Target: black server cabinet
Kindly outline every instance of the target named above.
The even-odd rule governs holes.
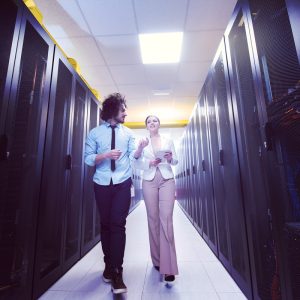
[[[266,130],[265,134],[266,146],[268,151],[265,155],[268,161],[267,165],[269,185],[271,186],[270,193],[272,201],[272,214],[273,220],[272,225],[274,229],[276,245],[277,267],[280,273],[281,289],[281,296],[285,299],[300,299],[299,285],[300,279],[299,271],[300,267],[299,258],[299,235],[300,213],[300,117],[299,113],[300,107],[299,101],[300,95],[299,32],[300,2],[291,0],[262,1],[250,0],[248,16],[253,47],[254,58],[256,63],[259,92]]]
[[[197,206],[198,214],[196,222],[197,224],[198,229],[201,235],[203,235],[203,198],[204,200],[203,191],[203,180],[202,171],[203,173],[202,165],[202,161],[201,140],[201,133],[200,120],[201,116],[200,115],[201,111],[199,103],[198,102],[195,111],[195,131],[196,147],[196,151],[194,155],[196,156],[196,180],[197,184],[196,184]]]
[[[192,175],[194,180],[193,183],[194,205],[195,212],[194,215],[194,225],[201,234],[200,219],[201,221],[200,212],[200,207],[201,209],[200,202],[201,204],[199,189],[199,180],[200,182],[199,173],[199,159],[198,155],[199,151],[199,138],[198,133],[199,135],[198,128],[199,125],[197,113],[198,105],[196,104],[191,122],[192,122],[192,126],[193,148],[193,162]]]
[[[251,298],[251,282],[245,216],[238,157],[234,122],[226,56],[223,40],[212,64],[210,75],[212,79],[213,97],[208,99],[209,106],[212,111],[209,115],[209,128],[211,148],[214,188],[214,193],[216,204],[216,213],[219,253],[219,258],[245,294],[249,298]]]
[[[79,259],[80,253],[82,202],[83,180],[83,154],[86,110],[86,90],[71,66],[56,47],[53,69],[47,127],[47,133],[43,166],[38,229],[36,262],[35,267],[34,297],[38,296],[43,292]]]
[[[186,180],[187,182],[186,175],[186,140],[186,130],[183,137],[183,141],[182,158],[182,163],[183,181],[183,190],[181,202],[182,207],[186,210],[187,210],[186,203],[186,195],[187,187]]]
[[[97,210],[96,203],[94,196],[93,177],[95,169],[86,165],[84,167],[84,180],[83,203],[82,233],[81,251],[81,255],[86,254],[100,239],[100,222],[99,215]],[[99,125],[100,121],[100,113],[99,102],[92,97],[90,97],[88,104],[88,116],[87,133],[95,127]]]
[[[297,0],[287,0],[284,2],[286,2],[288,13],[290,18],[291,28],[293,33],[294,41],[296,47],[298,60],[300,64],[300,36],[299,32],[300,24],[300,2]]]
[[[7,40],[1,44],[1,59],[7,59],[6,63],[2,61],[1,69],[5,85],[5,97],[1,99],[1,140],[4,141],[4,146],[1,150],[1,186],[0,190],[1,200],[1,289],[0,293],[2,299],[29,299],[31,295],[35,249],[35,245],[40,183],[45,136],[45,131],[54,45],[50,39],[28,10],[20,4],[23,14],[21,24],[19,18],[19,12],[16,21],[16,28],[13,30],[13,20],[16,16],[15,2],[6,1],[1,11],[1,21],[7,21],[1,34],[5,36]],[[10,41],[12,46],[10,56],[8,52]],[[5,72],[8,65],[7,79],[5,79]],[[18,25],[20,30],[17,44]],[[16,32],[12,39],[12,31]],[[11,75],[12,80],[9,84]]]
[[[7,137],[4,132],[5,123],[8,101],[9,94],[11,85],[12,75],[16,52],[22,14],[22,7],[16,3],[12,1],[7,1],[1,5],[3,5],[0,14],[0,28],[4,28],[7,30],[2,30],[1,34],[0,53],[0,122],[0,148],[0,157],[1,161],[5,160],[7,153],[6,149],[7,143]]]
[[[192,161],[193,157],[192,146],[192,137],[191,139],[192,134],[191,130],[192,130],[191,126],[191,122],[187,128],[187,149],[186,147],[187,155],[187,185],[188,183],[187,190],[187,198],[188,206],[187,210],[191,219],[191,220],[193,224],[194,216],[194,210],[193,187],[192,168]]]
[[[208,93],[210,93],[210,87],[206,88],[209,82],[205,81],[204,90],[199,100],[200,112],[200,123],[201,139],[202,161],[202,179],[203,184],[202,188],[203,190],[202,197],[203,205],[202,203],[203,211],[203,237],[216,255],[218,251],[217,246],[216,228],[215,209],[214,197],[213,192],[212,171],[211,164],[210,149],[208,131],[208,117],[210,109],[207,102]]]
[[[81,232],[82,214],[83,185],[84,183],[84,145],[86,133],[86,119],[87,95],[88,91],[85,85],[76,73],[74,78],[73,105],[72,110],[73,114],[72,123],[72,129],[70,132],[70,148],[69,150],[70,156],[67,156],[67,164],[69,164],[70,170],[70,174],[68,195],[66,201],[66,233],[64,246],[65,258],[66,263],[64,267],[64,271],[70,268],[80,257]]]
[[[263,142],[262,133],[263,113],[257,97],[256,91],[255,67],[251,50],[251,41],[248,30],[249,26],[247,21],[246,6],[242,6],[238,5],[229,24],[225,33],[226,48],[232,95],[234,121],[236,128],[236,132],[238,152],[245,211],[251,269],[253,288],[253,297],[256,299],[269,299],[279,293],[278,274],[274,241],[270,224],[270,200],[267,185],[264,157],[265,146]]]

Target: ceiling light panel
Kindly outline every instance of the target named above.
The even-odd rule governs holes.
[[[175,63],[179,62],[180,58],[183,36],[183,32],[173,32],[169,33],[161,33],[143,34],[139,34],[139,38],[142,60],[144,64],[154,64],[171,63]]]

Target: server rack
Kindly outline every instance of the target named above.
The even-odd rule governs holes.
[[[257,299],[299,299],[299,266],[300,173],[299,169],[300,161],[299,152],[300,138],[299,98],[300,82],[299,51],[300,47],[299,36],[300,5],[298,0],[278,0],[274,1],[240,0],[237,5],[224,35],[225,47],[222,42],[200,94],[197,109],[193,112],[187,132],[192,136],[197,136],[197,145],[202,150],[197,152],[197,147],[193,146],[195,160],[202,169],[198,178],[202,230],[204,238],[239,285],[247,297]],[[180,204],[190,216],[197,219],[196,205],[183,205],[188,197],[186,189],[181,191]],[[217,243],[213,243],[213,237],[209,234],[212,227],[212,212],[215,207],[216,217],[216,229]],[[183,175],[179,186],[186,186],[189,179]],[[187,139],[184,135],[182,153],[186,153]]]
[[[25,299],[30,297],[33,277],[33,271],[40,181],[42,166],[42,158],[44,149],[45,131],[50,84],[54,45],[52,41],[45,33],[21,2],[13,1],[4,4],[4,8],[1,12],[4,20],[13,16],[18,8],[15,25],[11,19],[8,35],[14,30],[7,75],[5,97],[2,103],[1,116],[1,134],[5,141],[2,149],[1,172],[1,220],[2,224],[1,229],[1,271],[2,275],[1,286],[1,297],[7,299]]]
[[[194,213],[194,225],[197,229],[200,233],[201,232],[200,225],[200,206],[199,191],[198,180],[199,178],[198,173],[199,165],[198,158],[194,155],[199,151],[198,148],[198,144],[197,135],[198,133],[196,129],[197,128],[196,119],[194,115],[192,119],[191,118],[192,129],[191,134],[192,132],[192,154],[193,152],[192,159],[192,175],[193,181],[192,185],[193,191]],[[195,104],[194,111],[196,111],[197,107]]]
[[[86,110],[86,97],[87,91],[70,64],[57,47],[55,52],[49,110],[48,109],[47,132],[43,168],[39,210],[39,216],[35,273],[35,284],[34,297],[38,296],[76,262],[80,257],[81,224],[83,179],[83,152]]]
[[[219,243],[219,257],[230,273],[239,284],[241,288],[248,297],[251,297],[251,282],[246,228],[245,219],[245,208],[243,196],[241,175],[239,165],[238,147],[236,139],[236,130],[232,108],[231,93],[227,63],[226,58],[225,44],[222,40],[211,69],[211,75],[213,79],[214,101],[210,106],[215,107],[216,123],[216,129],[214,130],[212,124],[209,125],[210,132],[215,131],[215,150],[210,151],[213,157],[214,167],[213,172],[214,178],[217,182],[214,188],[216,200],[216,204],[219,208],[219,214],[216,219],[220,222],[218,230]],[[211,143],[213,141],[213,135],[211,134]]]
[[[200,131],[199,110],[200,110],[199,103],[197,103],[195,109],[193,118],[194,124],[195,147],[195,153],[194,151],[195,159],[195,170],[196,174],[195,181],[195,191],[197,207],[197,212],[196,227],[201,235],[203,234],[203,220],[202,215],[203,203],[203,199],[204,199],[202,194],[201,181],[202,176],[201,175],[202,171],[201,146],[200,147],[201,139]]]
[[[262,2],[250,0],[248,16],[253,47],[253,54],[256,65],[257,77],[258,96],[264,115],[265,126],[266,156],[268,176],[271,198],[271,208],[270,212],[276,246],[277,268],[279,275],[281,297],[288,299],[299,299],[299,274],[295,268],[298,261],[296,253],[297,243],[293,243],[299,235],[298,227],[300,220],[300,201],[299,182],[300,174],[299,170],[300,162],[299,150],[300,140],[300,119],[298,114],[299,108],[300,69],[299,62],[299,26],[300,6],[298,1],[288,0],[289,1],[278,0],[274,2],[266,1]],[[292,250],[291,245],[296,247]]]
[[[38,297],[57,279],[62,275],[99,240],[100,222],[93,201],[93,194],[90,170],[84,167],[83,156],[84,139],[89,127],[99,125],[99,104],[86,85],[22,1],[13,0],[3,3],[0,15],[1,34],[0,53],[0,177],[0,215],[1,219],[0,236],[0,299],[29,299]],[[90,197],[88,204],[82,201]]]
[[[82,233],[81,248],[81,256],[85,255],[100,239],[100,220],[94,196],[93,181],[93,177],[95,168],[85,165],[84,170],[84,178],[83,201]],[[98,101],[90,94],[88,101],[88,107],[87,111],[88,115],[87,120],[88,120],[87,129],[87,133],[95,127],[99,125],[100,121],[100,111]]]
[[[249,25],[246,20],[246,16],[247,7],[245,5],[237,7],[231,23],[225,33],[226,46],[232,95],[234,120],[237,134],[237,143],[242,182],[249,248],[250,259],[252,271],[253,294],[254,298],[268,299],[272,293],[278,293],[279,288],[276,284],[277,276],[275,247],[269,218],[270,206],[270,200],[268,187],[266,181],[266,171],[264,167],[264,159],[263,155],[264,149],[263,139],[261,134],[263,121],[262,116],[262,111],[256,95],[255,69],[251,51],[251,42],[248,31]],[[269,288],[273,285],[273,291]]]

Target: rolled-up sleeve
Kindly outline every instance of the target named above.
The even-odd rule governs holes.
[[[85,146],[84,159],[86,164],[90,166],[95,166],[95,161],[97,154],[97,144],[93,135],[93,131],[91,131],[88,135],[86,139]]]
[[[134,137],[133,133],[131,133],[129,138],[128,145],[128,152],[129,156],[128,154],[130,160],[133,161],[134,157],[134,154],[136,150],[137,146],[136,147],[135,136]]]
[[[134,165],[133,163],[134,168],[144,170],[144,171],[149,169],[150,168],[149,163],[150,163],[150,159],[145,158],[142,153],[142,155],[139,158],[134,160]]]

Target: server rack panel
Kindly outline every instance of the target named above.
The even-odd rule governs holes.
[[[5,160],[7,153],[6,149],[7,143],[7,138],[4,132],[5,122],[7,110],[9,94],[10,92],[13,68],[14,65],[20,28],[23,9],[17,2],[11,1],[7,1],[2,4],[2,8],[0,14],[0,27],[7,29],[2,31],[1,35],[0,52],[0,96],[1,94],[0,103],[0,132],[1,136],[0,143],[0,156],[1,160]]]
[[[298,227],[300,220],[300,194],[299,190],[300,166],[300,119],[297,113],[300,107],[299,103],[300,79],[299,50],[299,28],[295,25],[299,23],[300,7],[298,1],[266,1],[262,2],[251,0],[249,4],[249,20],[254,55],[256,66],[261,105],[263,109],[265,119],[267,150],[266,154],[269,185],[271,186],[270,192],[272,203],[272,223],[276,243],[277,267],[280,273],[281,287],[281,294],[283,298],[294,298],[294,292],[300,277],[294,271],[294,263],[290,259],[290,249],[286,241],[287,237],[291,237],[290,231]],[[297,236],[297,229],[294,234]]]
[[[222,147],[219,135],[220,127],[217,121],[220,107],[218,102],[215,103],[215,88],[221,88],[214,82],[214,69],[215,65],[212,65],[209,75],[209,83],[207,86],[210,90],[207,97],[209,110],[208,119],[208,126],[209,140],[211,152],[212,171],[214,198],[216,214],[216,222],[218,245],[218,257],[229,271],[230,269],[230,249],[229,234],[228,215],[227,208],[228,204],[226,200],[225,188],[223,180],[222,171],[220,164],[225,164],[221,161],[220,152]]]
[[[0,221],[4,223],[1,237],[2,249],[7,249],[2,257],[5,274],[4,287],[1,292],[1,297],[8,299],[29,299],[31,295],[35,249],[37,219],[39,200],[39,192],[45,136],[45,132],[53,55],[54,51],[54,44],[28,10],[18,2],[11,2],[12,4],[17,3],[23,11],[21,22],[17,21],[16,25],[20,27],[18,43],[13,38],[11,51],[9,65],[14,59],[13,72],[8,71],[8,75],[12,77],[10,91],[4,118],[5,122],[3,132],[7,139],[6,154],[1,163],[1,210],[4,214]],[[4,4],[5,10],[10,4]],[[3,11],[9,15],[11,12]],[[11,79],[7,78],[6,83]]]
[[[186,160],[187,162],[187,147],[186,136],[186,132],[183,141],[183,151],[182,156],[183,174],[184,178],[183,182],[184,182],[183,192],[182,205],[185,210],[187,210],[187,205],[186,194],[188,190],[187,185],[186,171],[187,167],[186,164],[187,166]]]
[[[85,165],[84,168],[84,177],[83,200],[82,232],[81,249],[81,256],[85,255],[100,239],[100,220],[96,205],[94,194],[93,181],[93,176],[96,168]],[[95,127],[99,125],[99,102],[93,98],[95,97],[90,96],[88,102],[87,133]]]
[[[264,150],[263,140],[261,134],[261,119],[262,113],[260,104],[256,96],[256,83],[251,48],[251,41],[249,35],[249,25],[247,21],[246,6],[242,6],[238,5],[230,23],[225,33],[225,37],[233,104],[233,112],[236,131],[241,179],[246,219],[247,232],[252,273],[253,291],[254,298],[269,299],[273,293],[279,293],[279,286],[277,282],[278,275],[276,267],[276,256],[273,237],[269,219],[270,203],[262,153]]]
[[[74,83],[73,81],[72,110],[71,108],[72,118],[69,139],[69,153],[67,157],[67,164],[69,164],[70,172],[66,202],[65,219],[64,261],[65,259],[64,271],[68,270],[80,257],[81,226],[82,220],[82,207],[83,191],[84,169],[84,157],[83,157],[86,128],[86,119],[87,97],[88,89],[76,73],[73,77]]]
[[[189,177],[189,181],[188,179],[189,185],[188,191],[189,205],[189,213],[191,217],[193,224],[196,219],[195,211],[196,213],[195,206],[195,199],[194,188],[195,184],[194,180],[193,167],[194,163],[193,162],[194,158],[193,141],[193,136],[192,119],[188,127],[188,149],[187,147],[188,153],[188,167],[189,173],[188,171]]]
[[[296,47],[298,59],[298,60],[300,64],[300,37],[299,33],[300,23],[300,2],[297,0],[285,0],[290,20],[291,28],[293,33],[294,41]]]
[[[66,200],[68,192],[68,185],[70,173],[69,148],[69,139],[72,122],[71,110],[72,106],[72,92],[74,87],[73,74],[74,70],[56,47],[53,70],[47,128],[47,132],[42,179],[42,187],[40,197],[40,204],[38,232],[36,262],[35,267],[35,287],[34,296],[37,297],[59,278],[63,271],[64,257],[65,224]]]
[[[38,296],[75,263],[80,257],[83,176],[83,153],[86,111],[86,100],[87,90],[79,77],[60,51],[56,48],[52,78],[49,112],[47,127],[47,135],[42,180],[42,188],[40,198],[39,229],[37,243],[37,252],[35,276],[34,295]]]
[[[216,113],[216,120],[218,136],[218,154],[215,150],[214,165],[214,170],[219,178],[219,184],[216,184],[215,191],[221,189],[216,200],[217,205],[220,205],[220,214],[223,212],[225,219],[224,221],[227,226],[228,256],[230,265],[229,269],[230,273],[239,285],[247,297],[251,298],[251,282],[249,260],[247,235],[246,230],[245,213],[241,183],[241,177],[238,158],[238,152],[232,106],[230,84],[229,80],[226,56],[225,45],[222,41],[218,52],[212,65],[212,74],[214,90],[214,105]],[[219,243],[219,258],[221,255],[221,246]],[[223,219],[219,215],[216,220]],[[222,232],[219,231],[219,238]]]
[[[195,126],[196,146],[196,150],[195,154],[197,163],[196,167],[197,175],[196,179],[197,177],[196,193],[198,196],[197,200],[198,210],[198,215],[197,224],[199,228],[199,231],[202,236],[203,232],[203,203],[204,195],[202,190],[203,184],[202,156],[201,145],[201,136],[200,117],[201,111],[199,103],[198,102],[196,107],[195,114]]]
[[[200,232],[200,208],[199,204],[200,204],[199,183],[199,178],[198,171],[199,167],[198,158],[198,141],[199,143],[198,137],[197,124],[197,105],[194,110],[193,116],[191,122],[192,122],[192,126],[193,148],[193,166],[192,170],[193,182],[194,206],[195,212],[194,225]]]
[[[215,207],[213,191],[212,173],[211,164],[210,151],[208,129],[208,121],[209,107],[207,101],[208,94],[211,88],[206,86],[210,84],[209,80],[205,82],[205,92],[200,100],[200,104],[203,108],[203,114],[201,120],[201,127],[202,137],[201,141],[203,161],[203,172],[202,172],[204,184],[205,192],[204,203],[204,216],[203,231],[204,237],[210,247],[214,253],[218,254],[216,234],[215,213]]]
[[[0,263],[1,267],[0,274],[0,295],[5,294],[14,294],[13,290],[17,284],[18,278],[14,281],[13,271],[13,265],[14,255],[12,255],[16,247],[15,235],[11,233],[15,231],[14,221],[10,219],[15,213],[16,208],[9,208],[9,200],[7,196],[8,179],[7,172],[9,168],[7,143],[8,143],[5,127],[7,108],[9,101],[9,96],[11,85],[14,61],[16,52],[22,14],[22,9],[16,3],[7,1],[3,6],[0,12],[0,28],[6,28],[6,31],[1,31],[0,42],[0,223]],[[23,288],[19,289],[26,295],[30,292]]]

